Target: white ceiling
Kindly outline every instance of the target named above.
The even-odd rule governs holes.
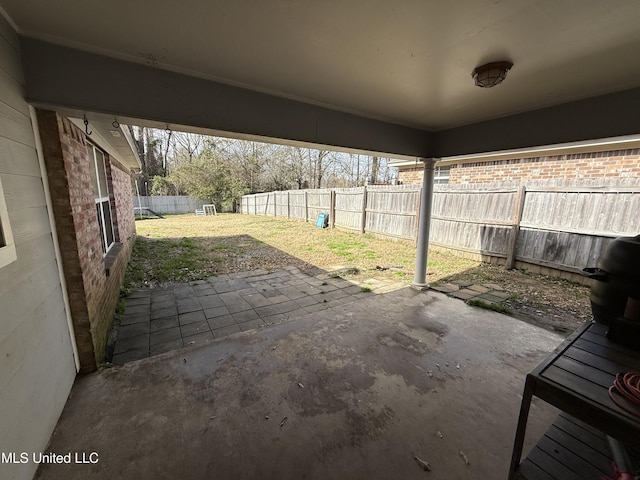
[[[236,85],[404,125],[437,130],[629,88],[640,86],[640,0],[238,0],[228,1],[122,0],[100,1],[0,0],[1,6],[21,34],[74,47]],[[473,86],[471,71],[481,63],[505,59],[515,64],[504,83],[490,90]]]

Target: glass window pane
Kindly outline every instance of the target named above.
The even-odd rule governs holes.
[[[97,218],[100,229],[100,237],[102,248],[103,253],[106,253],[106,249],[104,237],[104,229],[103,224],[102,211],[100,203],[96,203]]]
[[[102,207],[104,222],[104,228],[106,239],[107,248],[111,246],[114,242],[114,235],[111,216],[110,203],[109,201],[102,202]]]
[[[99,198],[98,182],[96,176],[97,175],[95,166],[94,151],[95,150],[93,146],[89,144],[87,146],[89,162],[90,162],[90,167],[92,171],[92,182],[93,186],[94,198]]]
[[[450,173],[450,168],[451,167],[448,166],[444,167],[436,167],[435,172],[434,180],[434,184],[447,184],[449,183]]]
[[[103,198],[109,195],[107,186],[105,166],[105,161],[104,154],[99,150],[95,148],[97,170],[98,180],[99,194],[99,198]]]

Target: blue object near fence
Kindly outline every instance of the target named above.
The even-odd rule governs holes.
[[[329,215],[326,213],[320,213],[316,222],[316,226],[319,228],[327,228],[328,226],[329,219]]]

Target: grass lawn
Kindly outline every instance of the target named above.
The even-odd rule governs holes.
[[[415,258],[414,241],[394,241],[342,230],[318,229],[314,224],[279,218],[230,214],[197,217],[192,214],[168,216],[164,219],[136,220],[137,238],[129,278],[132,285],[156,284],[203,279],[217,274],[260,269],[273,270],[290,264],[312,274],[319,269],[329,271],[348,269],[352,271],[374,271],[378,267],[393,267],[377,274],[409,283],[413,277]],[[431,252],[429,259],[429,282],[478,266],[478,262],[469,261],[448,253]]]

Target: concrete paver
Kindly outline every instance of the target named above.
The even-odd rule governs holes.
[[[145,304],[141,305],[137,304],[135,305],[128,305],[126,306],[124,311],[124,315],[129,315],[144,314],[149,312],[149,304]]]
[[[469,285],[468,289],[479,293],[479,294],[483,294],[488,292],[491,290],[490,289],[482,285],[477,285],[475,284],[470,286]]]
[[[238,324],[233,323],[224,327],[213,329],[213,333],[216,338],[219,338],[227,336],[241,331],[241,330]]]
[[[178,311],[177,306],[174,302],[173,305],[168,305],[161,307],[163,308],[152,309],[150,316],[150,320],[153,320],[167,317],[177,315]]]
[[[198,343],[246,330],[279,323],[347,302],[364,297],[360,286],[325,273],[315,276],[306,275],[295,267],[286,267],[272,272],[261,270],[211,277],[205,281],[199,281],[150,290],[146,289],[135,290],[129,294],[119,329],[111,363],[121,364],[187,345],[197,340],[187,338],[196,335]],[[388,285],[380,284],[380,289]]]
[[[202,310],[195,311],[179,315],[178,318],[180,325],[184,325],[195,322],[204,321],[206,317]]]
[[[237,323],[233,316],[230,314],[225,315],[209,319],[207,321],[211,329],[215,329],[232,325]]]
[[[479,293],[466,289],[458,291],[456,291],[451,293],[450,296],[460,299],[465,300],[469,299],[478,295],[479,295]]]
[[[152,319],[149,324],[149,331],[154,332],[165,329],[179,326],[178,320],[177,316],[173,316],[165,317],[158,319],[154,320]],[[121,326],[119,333],[120,333],[122,328]]]
[[[209,308],[205,310],[204,311],[206,318],[209,319],[223,316],[227,316],[231,314],[230,313],[226,306],[221,306],[219,307]]]
[[[151,296],[146,296],[148,297],[132,297],[127,300],[127,306],[146,305],[150,305],[151,301]]]
[[[142,323],[135,323],[130,325],[120,326],[119,332],[123,337],[123,338],[127,337],[131,337],[143,334],[148,334],[150,329],[150,322],[144,322]]]
[[[182,338],[176,338],[172,340],[165,341],[154,345],[151,345],[150,350],[150,355],[152,356],[171,351],[176,350],[184,346]]]
[[[149,334],[149,345],[152,346],[169,341],[173,340],[177,340],[181,338],[181,333],[179,327],[174,327],[168,329],[160,330]],[[117,344],[116,347],[117,350]]]
[[[243,323],[248,321],[257,319],[261,318],[257,311],[253,310],[247,310],[231,314],[236,323]]]
[[[224,306],[224,301],[216,294],[212,294],[214,295],[210,295],[199,297],[199,301],[200,305],[203,309],[207,309],[211,308]]]
[[[488,293],[481,294],[475,297],[476,298],[488,301],[489,302],[495,303],[497,304],[505,300],[505,298],[498,296],[495,295],[490,292]]]
[[[211,333],[210,328],[206,320],[202,320],[204,321],[194,323],[190,323],[186,325],[180,325],[180,332],[183,338],[202,333]]]
[[[464,281],[454,281],[449,283],[436,284],[432,289],[448,295],[452,297],[464,300],[480,300],[490,305],[503,305],[505,301],[511,298],[511,294],[507,292],[499,285],[491,283],[479,284],[474,284]]]
[[[149,314],[133,314],[129,315],[124,315],[121,319],[120,325],[129,325],[137,323],[145,322],[149,322],[151,317]]]

